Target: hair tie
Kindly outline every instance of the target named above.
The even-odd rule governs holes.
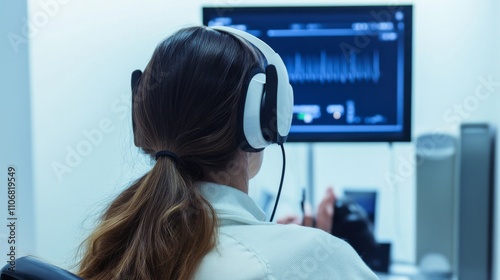
[[[161,157],[166,157],[170,158],[176,163],[177,163],[179,159],[178,156],[174,153],[170,151],[158,151],[155,156],[156,160],[157,160]]]

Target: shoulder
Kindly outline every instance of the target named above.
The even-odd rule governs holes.
[[[351,246],[344,241],[321,230],[295,225],[284,225],[268,224],[237,227],[224,227],[219,235],[221,248],[232,247],[228,250],[243,250],[239,253],[251,258],[255,265],[259,266],[266,275],[273,275],[272,279],[376,279],[375,275],[367,267]],[[259,279],[267,279],[263,277]]]
[[[286,268],[279,273],[282,277],[279,279],[378,279],[375,275],[366,265],[350,245],[343,240],[321,230],[317,229],[292,225],[282,228],[286,233],[281,239],[277,238],[276,248],[282,248],[284,249],[274,251],[270,257],[276,261],[278,267]]]

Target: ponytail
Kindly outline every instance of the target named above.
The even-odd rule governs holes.
[[[215,213],[209,202],[204,199],[189,177],[181,176],[174,162],[167,158],[160,158],[150,172],[146,174],[135,182],[115,199],[104,214],[101,223],[93,233],[85,241],[85,253],[80,265],[79,275],[85,279],[92,280],[117,279],[191,279],[202,259],[215,245],[215,236],[216,224]]]

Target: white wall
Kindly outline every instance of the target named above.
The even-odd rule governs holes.
[[[494,271],[495,279],[500,279],[500,174],[500,138],[498,133],[500,126],[499,102],[492,102],[497,105],[490,107],[489,115],[492,116],[492,121],[496,126],[497,131],[496,154],[496,177],[495,200],[496,204],[494,214],[495,212],[495,217],[494,234],[495,238],[494,261]],[[493,31],[491,36],[495,39],[493,46],[495,50],[500,50],[500,22],[495,13],[500,10],[500,2],[494,1],[494,5],[491,12],[493,19],[491,23]],[[492,65],[495,67],[494,74],[495,80],[500,82],[500,67],[498,67],[498,63],[500,60],[500,52],[496,51],[493,55]],[[496,87],[496,100],[499,100],[500,89]]]
[[[26,1],[7,0],[0,2],[0,111],[0,217],[1,224],[0,229],[0,251],[2,267],[12,254],[11,245],[18,256],[34,248],[35,237],[31,234],[34,230],[33,218],[33,192],[32,163],[30,98],[28,53],[29,48],[28,41],[22,37],[23,24],[22,19],[27,17],[27,6]],[[15,191],[11,190],[10,195],[15,195],[15,208],[11,216],[8,212],[8,179],[15,184]],[[8,173],[8,167],[15,167],[14,182]],[[15,231],[11,233],[11,229],[6,226],[14,222]],[[12,217],[17,220],[7,220]]]
[[[132,70],[144,67],[157,43],[174,30],[182,26],[201,23],[201,5],[207,1],[192,1],[170,2],[149,0],[117,1],[31,0],[29,4],[29,20],[33,25],[30,39],[34,168],[34,213],[36,246],[30,252],[64,267],[74,263],[75,249],[88,232],[95,217],[114,194],[147,169],[149,163],[132,146],[129,110],[130,102],[129,77]],[[500,104],[499,89],[486,100],[465,105],[469,110],[462,116],[453,112],[454,105],[470,102],[481,77],[492,75],[493,80],[500,80],[500,71],[494,66],[500,63],[494,38],[500,36],[500,27],[492,11],[499,6],[493,0],[461,1],[415,1],[414,20],[414,137],[440,128],[455,134],[460,121],[488,121],[500,124],[497,109]],[[384,144],[314,144],[317,188],[316,202],[326,186],[333,184],[339,193],[346,186],[377,188],[381,193],[380,222],[376,231],[380,238],[394,241],[396,260],[415,262],[414,251],[415,194],[414,173],[403,174],[405,179],[394,186],[389,186],[383,175],[389,172],[398,172],[397,168],[414,157],[414,143],[394,144],[392,151]],[[288,200],[296,199],[300,187],[306,184],[305,171],[306,150],[305,145],[288,145],[289,166],[287,170],[286,187],[291,191]],[[275,147],[266,152],[263,170],[252,182],[255,187],[277,185],[281,164],[280,154]],[[270,1],[255,1],[222,0],[210,2],[216,5],[238,5],[266,3]],[[349,1],[325,1],[316,3],[343,3],[356,4]],[[285,5],[291,2],[274,0],[273,4]],[[385,2],[364,1],[369,4],[380,4]],[[294,4],[310,4],[303,1],[293,1]],[[293,207],[286,207],[287,211],[298,211]],[[42,3],[57,3],[53,5],[40,6]],[[58,172],[53,171],[56,164]]]

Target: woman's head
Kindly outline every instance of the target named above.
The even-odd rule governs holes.
[[[134,90],[133,117],[135,123],[134,142],[152,157],[159,151],[171,151],[180,159],[175,161],[167,157],[160,157],[151,170],[135,182],[115,199],[103,215],[100,224],[85,242],[85,250],[80,266],[80,275],[85,279],[190,279],[204,256],[215,246],[216,218],[214,210],[193,182],[200,180],[220,181],[228,176],[238,176],[238,165],[242,164],[247,177],[254,175],[260,165],[261,155],[243,152],[238,149],[238,122],[242,93],[252,71],[262,71],[261,59],[258,53],[249,45],[231,35],[201,27],[181,29],[159,45]]]
[[[241,110],[242,94],[248,84],[251,72],[264,71],[259,54],[249,45],[231,35],[202,27],[193,27],[180,30],[160,44],[155,51],[139,82],[134,100],[134,113],[136,145],[152,156],[159,150],[168,150],[174,152],[180,159],[179,167],[181,172],[195,180],[206,179],[209,172],[225,170],[237,156],[238,146],[238,117]]]

